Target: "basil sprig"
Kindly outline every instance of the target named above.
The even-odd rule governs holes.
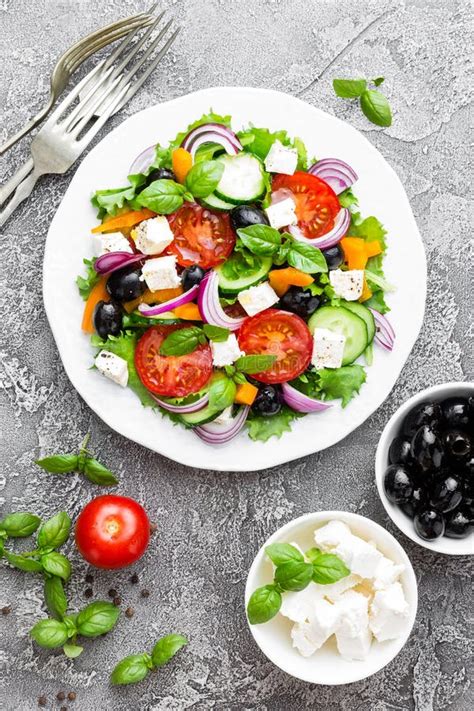
[[[87,434],[80,446],[78,454],[58,454],[46,457],[40,460],[36,460],[36,464],[50,473],[57,474],[62,474],[76,472],[83,473],[86,478],[93,483],[105,486],[111,486],[117,484],[118,480],[114,474],[96,459],[92,455],[87,448],[90,438],[90,434]]]
[[[215,190],[223,174],[224,167],[221,162],[208,160],[197,162],[189,171],[185,179],[186,188],[194,197],[201,198],[206,198]]]
[[[190,327],[176,330],[171,332],[164,340],[161,345],[160,350],[161,355],[168,356],[174,356],[185,355],[194,351],[199,345],[208,343],[206,337],[202,329],[196,325]]]
[[[239,357],[234,364],[235,369],[239,372],[249,374],[258,373],[270,369],[277,359],[277,355],[263,355],[256,354],[254,355],[247,355]]]
[[[114,685],[126,685],[135,683],[140,681],[146,677],[150,671],[162,666],[171,660],[181,648],[187,644],[188,640],[183,636],[179,634],[170,634],[158,640],[152,650],[151,654],[145,653],[131,655],[126,657],[119,662],[114,669],[111,675],[111,683]]]
[[[135,200],[139,206],[145,207],[161,215],[172,213],[181,207],[185,200],[192,200],[192,195],[189,194],[184,186],[172,180],[166,179],[160,179],[153,182],[146,188],[136,196]]]
[[[359,99],[361,109],[368,120],[377,125],[387,127],[392,124],[392,117],[390,105],[386,97],[378,89],[369,89],[367,80],[363,79],[333,79],[333,87],[336,95],[342,98]],[[371,81],[376,88],[384,82],[384,77],[377,77]]]
[[[276,567],[273,583],[259,588],[251,595],[247,607],[248,620],[252,624],[259,624],[267,622],[275,616],[280,609],[282,601],[282,594],[286,591],[300,591],[306,588],[311,581],[321,584],[331,584],[350,574],[350,570],[346,567],[342,560],[335,555],[322,552],[318,549],[312,548],[303,555],[298,549],[289,544],[276,543],[266,547],[265,552]]]
[[[9,514],[0,521],[0,536],[15,538],[21,538],[30,536],[37,530],[41,522],[40,517],[27,512],[17,512],[15,513]]]
[[[294,240],[287,232],[282,234],[277,230],[267,225],[259,224],[238,229],[237,234],[242,244],[252,253],[257,256],[271,256],[275,264],[280,265],[286,262],[295,268],[310,274],[327,272],[327,263],[320,249],[309,244],[307,245]]]

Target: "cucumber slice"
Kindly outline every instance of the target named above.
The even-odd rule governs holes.
[[[246,262],[243,256],[240,252],[234,252],[229,259],[220,266],[215,269],[218,275],[218,281],[220,289],[227,293],[237,293],[261,282],[266,277],[272,266],[272,261],[271,257],[261,257],[253,256],[253,265],[251,266]]]
[[[183,414],[179,415],[182,422],[188,427],[193,427],[205,424],[210,422],[217,418],[221,411],[217,411],[213,408],[208,405],[207,406],[195,412]]]
[[[260,161],[253,155],[246,153],[241,153],[234,156],[225,155],[218,158],[224,167],[224,171],[219,183],[215,191],[215,195],[224,201],[235,204],[254,202],[262,198],[266,191],[264,170]]]
[[[213,210],[226,211],[233,209],[235,205],[232,203],[226,202],[218,197],[213,193],[204,199],[203,197],[200,202],[206,207]]]
[[[317,328],[323,328],[344,335],[346,339],[343,356],[342,365],[347,365],[351,363],[364,352],[368,344],[368,333],[366,324],[364,320],[354,313],[345,308],[341,307],[324,306],[316,311],[310,318],[308,322],[308,326],[311,333]]]
[[[367,328],[368,335],[368,339],[369,345],[373,341],[375,334],[376,328],[375,324],[375,320],[371,312],[367,307],[360,303],[356,302],[343,302],[341,305],[346,309],[351,311],[364,320]]]

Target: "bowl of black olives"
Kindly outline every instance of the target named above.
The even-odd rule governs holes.
[[[376,453],[376,481],[380,497],[388,514],[401,531],[414,541],[431,550],[451,555],[474,555],[474,383],[460,382],[434,386],[415,395],[397,410],[384,428]]]

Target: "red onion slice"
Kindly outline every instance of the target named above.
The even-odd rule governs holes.
[[[237,436],[242,429],[248,416],[249,406],[242,406],[239,410],[236,416],[227,424],[218,424],[211,422],[205,425],[197,426],[193,430],[199,438],[208,444],[216,445],[225,444]]]
[[[378,311],[369,307],[369,309],[373,315],[376,325],[376,333],[374,341],[383,348],[388,351],[392,351],[396,335],[394,330],[387,318]]]
[[[339,159],[331,158],[325,158],[315,163],[308,169],[308,173],[316,176],[325,181],[334,191],[337,195],[353,185],[359,177],[356,173],[347,163]]]
[[[180,145],[186,150],[189,151],[194,158],[195,154],[199,147],[205,143],[215,143],[221,145],[228,154],[235,155],[244,148],[241,144],[235,133],[222,124],[212,123],[208,123],[199,126],[189,132]]]
[[[288,230],[295,239],[303,243],[311,245],[320,249],[327,249],[335,245],[344,237],[348,230],[350,225],[351,217],[350,211],[345,208],[341,208],[335,220],[334,226],[331,231],[320,237],[311,239],[305,237],[298,226],[292,225],[288,226]]]
[[[233,318],[226,314],[219,301],[218,284],[218,277],[216,272],[211,269],[206,275],[199,285],[198,305],[201,316],[205,322],[217,326],[227,328],[232,331],[239,330],[246,317]]]
[[[321,412],[332,407],[331,405],[319,400],[312,398],[305,394],[299,391],[288,383],[282,383],[283,398],[287,405],[298,412],[305,413]]]
[[[171,310],[177,307],[193,301],[198,294],[199,290],[199,285],[195,285],[187,291],[180,295],[158,305],[151,306],[143,303],[139,304],[138,309],[144,316],[156,316]]]
[[[97,273],[101,275],[105,275],[132,264],[145,260],[146,256],[142,254],[133,254],[128,252],[119,251],[115,252],[110,252],[98,257],[94,264],[94,268]]]
[[[129,175],[144,173],[150,166],[153,162],[155,158],[156,152],[156,145],[152,145],[146,149],[136,157],[129,169]]]
[[[178,414],[183,414],[195,412],[199,410],[204,408],[207,404],[209,400],[209,394],[207,393],[194,402],[189,404],[177,405],[173,405],[163,400],[152,393],[150,393],[153,399],[164,409],[170,412]]]

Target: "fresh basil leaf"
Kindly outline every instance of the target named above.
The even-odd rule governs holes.
[[[193,352],[199,346],[202,333],[202,329],[197,326],[175,330],[169,333],[162,343],[160,349],[161,355],[168,356],[175,356],[184,355]]]
[[[47,619],[39,621],[31,630],[30,634],[39,646],[46,648],[55,648],[61,646],[66,643],[68,639],[67,628],[64,622],[54,619]]]
[[[93,260],[83,259],[83,262],[86,267],[86,277],[79,275],[76,279],[76,284],[83,300],[87,300],[94,286],[98,283],[100,276],[95,270],[94,266],[96,258],[91,259]]]
[[[78,614],[73,614],[63,617],[63,621],[67,628],[68,632],[68,638],[72,638],[76,636],[78,632],[77,625],[77,620]]]
[[[276,544],[271,544],[265,548],[265,552],[272,562],[277,566],[290,561],[304,561],[304,557],[298,549],[291,545],[286,543],[274,543]]]
[[[249,599],[247,607],[247,613],[250,624],[261,624],[266,622],[273,618],[278,612],[281,606],[282,600],[281,594],[277,589],[275,585],[267,585],[256,589]]]
[[[277,230],[267,225],[261,224],[257,224],[242,228],[237,229],[237,233],[245,247],[258,256],[270,256],[278,252],[281,242],[281,235]]]
[[[303,561],[290,560],[277,566],[274,579],[283,590],[298,591],[305,589],[308,585],[312,578],[313,570],[313,566]]]
[[[78,657],[82,653],[84,649],[82,646],[68,642],[63,645],[63,650],[66,657],[74,659]]]
[[[0,527],[9,537],[16,538],[21,538],[30,536],[35,532],[41,523],[41,519],[37,516],[27,512],[14,512],[16,513],[8,514],[0,523]]]
[[[385,79],[384,77],[377,77],[372,80],[375,85],[377,87],[383,83]]]
[[[336,95],[342,98],[357,98],[367,89],[367,83],[365,79],[333,79],[333,87]]]
[[[235,366],[239,372],[250,374],[262,372],[270,369],[277,359],[277,355],[246,355],[238,358],[235,362]]]
[[[78,459],[77,455],[71,454],[59,454],[47,457],[40,460],[36,460],[36,464],[45,470],[51,473],[60,474],[71,472],[77,469],[78,463]]]
[[[153,648],[151,655],[152,662],[155,667],[160,667],[167,663],[182,647],[188,644],[187,638],[178,634],[171,634],[159,639]]]
[[[67,600],[61,578],[55,575],[45,578],[44,585],[44,596],[47,607],[52,616],[58,619],[62,620],[67,610]]]
[[[223,163],[216,161],[208,160],[206,161],[201,161],[192,166],[186,177],[186,188],[191,192],[194,197],[200,198],[204,198],[210,195],[216,188],[222,176],[224,168]]]
[[[379,126],[386,127],[390,126],[392,123],[392,116],[390,106],[385,96],[380,92],[376,90],[365,90],[360,97],[360,106],[365,116],[373,123]]]
[[[42,572],[43,568],[40,562],[32,558],[21,555],[14,554],[9,552],[5,550],[4,553],[5,557],[10,564],[16,568],[23,571],[28,572]]]
[[[245,384],[248,382],[246,378],[243,373],[237,372],[235,372],[232,376],[234,380],[235,383],[240,384]]]
[[[319,555],[312,555],[312,564],[313,568],[312,575],[312,579],[315,583],[322,584],[331,584],[349,575],[350,571],[341,559],[336,555],[327,553],[319,552]]]
[[[287,262],[288,255],[290,251],[291,247],[291,241],[287,240],[287,241],[282,243],[278,250],[276,254],[274,254],[272,260],[275,265],[280,266]],[[284,238],[288,235],[283,235]]]
[[[41,563],[45,571],[66,581],[68,580],[71,574],[71,565],[68,559],[63,555],[57,552],[53,551],[46,554],[41,557]]]
[[[169,214],[177,210],[183,203],[183,195],[185,191],[184,187],[174,181],[166,179],[161,179],[153,182],[135,198],[138,204],[151,210],[159,214]]]
[[[110,486],[118,484],[118,480],[115,475],[97,460],[88,456],[84,463],[84,473],[87,479],[93,483],[105,486]]]
[[[95,637],[111,630],[115,625],[118,619],[120,612],[119,608],[108,602],[102,601],[96,601],[85,608],[80,612],[77,618],[77,628],[79,633],[86,637]]]
[[[318,548],[314,547],[313,547],[305,552],[305,556],[311,563],[319,556],[321,552]]]
[[[43,524],[39,530],[37,538],[37,543],[40,548],[50,547],[55,548],[59,547],[68,539],[71,526],[71,520],[67,513],[63,511],[58,513]]]
[[[296,241],[292,241],[287,257],[288,263],[293,267],[303,272],[311,274],[318,273],[323,273],[328,271],[327,263],[320,249]]]
[[[141,654],[136,654],[128,656],[121,660],[115,667],[112,672],[110,679],[113,685],[126,685],[136,683],[142,680],[146,677],[150,670],[148,663],[149,655],[145,653]]]
[[[228,338],[230,334],[230,330],[229,329],[209,324],[204,324],[203,329],[204,333],[208,339],[217,342],[225,342]]]
[[[225,376],[214,378],[210,385],[209,394],[209,407],[214,410],[217,411],[223,410],[233,404],[236,392],[236,386],[233,380]]]

